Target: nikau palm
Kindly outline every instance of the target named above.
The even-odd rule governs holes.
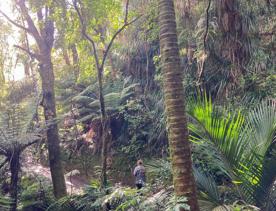
[[[192,171],[191,151],[188,139],[187,121],[185,115],[184,88],[182,82],[182,75],[180,67],[180,61],[178,43],[176,29],[175,14],[173,0],[159,0],[159,15],[160,37],[160,43],[164,83],[165,105],[166,114],[167,118],[168,134],[170,149],[170,153],[172,160],[174,190],[177,197],[187,197],[190,210],[195,211],[199,210],[197,202],[195,180]]]
[[[261,103],[254,109],[247,113],[241,112],[239,109],[238,112],[230,112],[224,107],[217,107],[213,105],[211,99],[205,96],[203,99],[198,99],[194,102],[189,103],[188,113],[192,120],[189,128],[191,133],[191,139],[196,142],[199,140],[215,144],[215,146],[221,154],[226,170],[231,178],[233,182],[237,184],[238,192],[243,201],[263,207],[273,202],[269,195],[269,190],[275,179],[276,172],[275,167],[275,155],[273,151],[275,141],[276,121],[276,108],[274,102],[268,100]]]

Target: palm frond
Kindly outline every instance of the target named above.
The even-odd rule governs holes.
[[[219,191],[216,183],[213,177],[207,173],[204,172],[197,168],[193,168],[194,177],[195,177],[197,185],[199,189],[204,191],[205,192],[201,192],[201,197],[204,199],[217,205],[221,204],[221,199]]]
[[[265,200],[269,201],[268,197],[269,189],[274,180],[276,176],[276,170],[274,167],[276,164],[275,142],[276,138],[276,108],[275,104],[271,101],[264,101],[250,112],[247,119],[247,124],[245,127],[244,133],[248,133],[243,137],[246,137],[246,140],[250,143],[247,151],[245,155],[246,157],[250,158],[252,173],[252,178],[259,182],[254,187],[254,197],[257,201],[261,202]]]
[[[273,140],[275,133],[276,117],[275,106],[272,102],[264,101],[257,107],[244,116],[240,111],[234,112],[230,112],[223,108],[217,108],[213,106],[211,100],[205,95],[202,99],[194,103],[191,103],[192,106],[188,107],[188,113],[192,120],[189,128],[192,134],[191,136],[192,140],[198,141],[199,140],[213,143],[220,152],[223,157],[228,170],[232,170],[232,179],[240,188],[243,198],[250,203],[255,203],[257,199],[256,190],[262,190],[262,194],[268,191],[266,186],[265,188],[263,181],[269,181],[270,185],[276,174],[269,174],[270,178],[265,177],[264,159],[273,142]],[[270,166],[271,167],[266,169],[274,168]]]

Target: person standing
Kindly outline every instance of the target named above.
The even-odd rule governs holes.
[[[143,165],[143,161],[141,159],[137,161],[137,165],[134,170],[133,174],[135,177],[135,182],[137,189],[140,189],[145,186],[146,178],[145,172],[146,174],[145,167]]]

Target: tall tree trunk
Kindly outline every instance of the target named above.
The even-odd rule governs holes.
[[[101,128],[102,150],[101,154],[102,158],[102,163],[101,182],[102,186],[105,187],[107,186],[107,166],[108,148],[108,144],[110,140],[109,132],[110,128],[109,122],[107,119],[103,90],[102,78],[103,74],[103,69],[97,69],[97,73],[99,85],[99,98],[101,114]]]
[[[60,152],[60,142],[58,133],[58,129],[56,117],[56,107],[55,100],[54,83],[54,79],[53,66],[51,60],[51,56],[49,55],[44,58],[40,64],[40,70],[39,70],[42,82],[43,100],[42,105],[44,109],[44,115],[46,123],[48,123],[47,138],[48,144],[49,162],[54,191],[54,195],[58,198],[60,198],[66,195],[66,189],[64,175],[62,167]]]
[[[56,121],[56,110],[54,86],[54,76],[53,67],[51,59],[51,52],[53,47],[54,41],[54,33],[55,29],[54,24],[52,17],[54,13],[54,2],[50,0],[50,5],[46,4],[37,10],[36,14],[39,24],[36,25],[34,21],[33,16],[29,13],[30,9],[26,5],[26,0],[17,0],[16,4],[20,9],[22,16],[27,23],[27,27],[16,24],[19,28],[23,29],[33,37],[35,41],[39,51],[34,53],[27,49],[20,47],[19,48],[30,54],[31,57],[36,58],[39,62],[39,73],[41,78],[42,84],[43,99],[42,104],[44,111],[45,121],[50,124],[47,129],[47,138],[48,144],[49,160],[51,175],[53,184],[54,194],[58,199],[66,195],[66,189],[64,176],[61,162],[60,157],[60,145],[57,122]]]
[[[1,84],[5,84],[5,77],[4,72],[1,68],[0,66],[0,82]]]
[[[167,117],[168,133],[170,151],[170,155],[172,159],[173,178],[174,190],[177,197],[187,197],[190,210],[194,211],[198,211],[199,209],[197,201],[195,181],[192,170],[191,151],[188,136],[187,122],[185,112],[183,79],[182,72],[180,68],[180,61],[176,27],[175,14],[173,0],[159,0],[159,7],[160,43],[164,82],[165,108]]]
[[[103,188],[107,185],[107,160],[109,149],[109,145],[112,138],[111,136],[110,125],[108,117],[105,110],[105,105],[104,100],[102,80],[103,78],[103,73],[106,59],[108,58],[108,54],[112,46],[114,41],[119,34],[129,25],[136,21],[138,19],[135,19],[129,22],[128,19],[128,14],[129,0],[126,0],[126,5],[125,12],[124,23],[113,35],[111,39],[105,49],[102,53],[103,53],[102,59],[99,59],[99,57],[95,42],[91,36],[87,33],[86,28],[86,23],[82,15],[82,13],[78,6],[78,0],[74,0],[73,3],[74,7],[77,12],[82,28],[82,35],[90,42],[92,49],[92,55],[94,58],[96,63],[98,80],[99,86],[99,97],[101,114],[102,144],[102,167],[101,180]],[[106,40],[102,40],[103,44]],[[103,33],[104,28],[101,32]]]
[[[62,52],[63,54],[63,58],[66,64],[66,65],[70,66],[71,65],[69,56],[66,48],[62,50],[64,51]]]
[[[80,72],[79,61],[79,57],[76,46],[74,43],[71,47],[71,48],[73,59],[74,73],[76,81],[77,80],[79,76]]]
[[[20,168],[20,161],[19,163],[20,155],[20,149],[16,147],[14,147],[14,149],[10,156],[10,168],[11,176],[10,191],[10,195],[13,201],[12,205],[11,203],[10,211],[15,211],[17,210],[18,192],[18,182],[19,178],[18,176]]]
[[[39,24],[35,24],[34,14],[30,14],[31,8],[26,6],[26,0],[17,0],[14,4],[19,8],[22,15],[23,22],[26,22],[26,26],[18,24],[17,22],[12,20],[0,10],[0,13],[5,16],[7,20],[17,27],[24,30],[24,31],[32,36],[37,46],[38,52],[32,52],[28,45],[27,46],[15,46],[18,48],[29,54],[33,58],[39,61],[39,71],[41,78],[42,84],[43,100],[42,105],[44,109],[44,114],[46,122],[51,122],[51,125],[48,125],[47,136],[50,167],[55,196],[58,198],[62,197],[66,195],[66,190],[65,181],[60,158],[60,144],[56,119],[56,111],[54,87],[54,77],[53,66],[51,60],[51,53],[54,42],[54,33],[55,29],[52,17],[54,13],[54,1],[50,1],[46,4],[42,3],[41,8],[36,8],[36,14]]]
[[[218,24],[220,30],[222,34],[223,39],[221,43],[221,54],[228,60],[232,63],[230,71],[231,83],[236,86],[240,84],[239,80],[245,75],[246,71],[245,66],[250,60],[250,53],[252,49],[250,49],[251,43],[251,39],[249,36],[251,26],[248,25],[248,21],[245,21],[240,6],[240,2],[237,0],[219,0],[215,2]]]

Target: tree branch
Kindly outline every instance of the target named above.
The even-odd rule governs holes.
[[[206,47],[207,43],[207,38],[209,30],[209,12],[211,4],[211,0],[209,0],[208,5],[206,9],[206,28],[204,36],[204,41],[203,39],[204,45],[204,50],[206,50],[207,46]]]
[[[24,34],[25,35],[25,39],[27,50],[31,52],[30,47],[29,40],[28,39],[28,35],[26,31]],[[36,58],[34,57],[33,57],[30,55],[29,55],[32,62],[34,59]],[[30,67],[31,67],[31,66],[30,65]]]
[[[23,16],[27,22],[29,31],[28,32],[33,36],[40,48],[42,47],[43,43],[41,36],[37,28],[34,23],[34,22],[28,12],[28,10],[25,4],[25,0],[19,0],[15,2],[19,7],[21,10]]]
[[[103,71],[104,65],[109,52],[112,46],[114,41],[117,37],[125,28],[133,23],[141,17],[141,16],[138,17],[129,22],[128,23],[129,4],[129,0],[127,0],[125,10],[124,24],[118,29],[111,39],[104,52],[103,58],[101,64],[100,64],[96,48],[96,45],[93,39],[88,35],[86,31],[86,27],[85,22],[77,5],[78,0],[74,0],[73,3],[75,9],[77,13],[82,26],[82,33],[87,40],[92,44],[92,46],[97,67],[99,70]]]
[[[124,25],[122,26],[118,30],[113,36],[108,45],[103,56],[103,59],[101,65],[101,67],[102,71],[105,63],[105,61],[107,57],[111,47],[112,47],[113,43],[116,38],[125,28],[133,23],[138,20],[141,16],[139,16],[131,21],[129,23],[128,20],[129,2],[129,0],[127,0],[126,5],[125,12]]]
[[[39,23],[39,28],[40,34],[44,33],[42,32],[43,28],[42,26],[43,20],[43,16],[42,11],[40,8],[37,12],[37,16]]]
[[[28,32],[30,31],[30,30],[22,25],[21,25],[17,23],[13,20],[1,10],[0,9],[0,14],[2,14],[2,16],[3,16],[11,23],[15,26],[24,30]]]
[[[48,9],[50,8],[47,6],[45,6],[45,23],[48,19],[49,14],[50,16],[49,11],[52,11]],[[52,4],[52,6],[53,6],[53,5]]]
[[[27,53],[28,53],[31,58],[37,58],[35,59],[39,60],[39,56],[36,54],[31,52],[30,50],[18,45],[14,45],[14,47],[19,49]]]
[[[4,155],[7,156],[7,151],[6,150],[2,148],[2,145],[0,148],[0,155]]]
[[[127,0],[126,5],[125,11],[125,15],[124,24],[127,24],[128,20],[128,16],[129,4],[129,0]]]
[[[42,139],[40,138],[34,140],[33,141],[26,144],[22,146],[21,151],[23,151],[28,147],[36,143]]]
[[[209,0],[208,5],[206,9],[206,28],[203,40],[204,52],[205,56],[206,55],[207,47],[207,41],[209,29],[209,12],[211,5],[211,1],[213,0]],[[204,73],[205,65],[206,58],[201,62],[203,62],[201,68],[200,67],[200,72],[199,74],[197,83],[200,84],[201,79]]]
[[[116,38],[125,28],[133,23],[140,18],[140,16],[136,18],[130,22],[127,23],[122,26],[113,36],[107,47],[105,51],[101,65],[101,68],[103,68],[106,59],[111,47],[112,47],[113,43]]]
[[[4,162],[0,164],[0,169],[7,163],[9,159],[6,157],[4,161],[2,161]]]
[[[98,70],[99,69],[100,69],[99,59],[98,56],[95,43],[93,39],[87,34],[86,30],[86,26],[85,22],[77,5],[78,1],[76,0],[74,0],[73,3],[73,5],[78,15],[78,17],[81,23],[82,31],[83,36],[92,44],[93,51],[96,64]]]

